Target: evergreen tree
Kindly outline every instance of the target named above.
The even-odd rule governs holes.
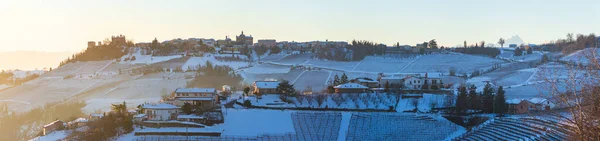
[[[384,90],[385,92],[389,92],[390,85],[388,81],[387,80],[384,86]]]
[[[296,90],[295,90],[293,85],[289,83],[290,82],[286,80],[282,80],[279,84],[276,89],[278,92],[279,93],[283,95],[290,96],[295,96],[296,94]]]
[[[507,108],[508,108],[505,100],[505,96],[504,93],[505,93],[502,86],[500,86],[496,94],[496,98],[494,100],[494,104],[495,104],[494,108],[495,108],[494,112],[498,114],[503,114],[507,112]]]
[[[478,95],[476,91],[477,87],[474,85],[472,85],[469,89],[468,99],[469,103],[468,105],[468,109],[473,110],[481,110],[481,99],[479,95]]]
[[[455,111],[459,113],[464,113],[467,108],[467,100],[468,100],[466,88],[463,86],[458,89],[459,92],[456,101]]]
[[[494,98],[493,91],[494,91],[492,87],[491,88],[491,84],[487,83],[484,88],[483,91],[483,107],[484,112],[488,113],[492,113],[494,109]]]
[[[433,39],[429,41],[429,44],[430,48],[435,49],[437,49],[438,48],[437,43],[435,40],[436,39]]]
[[[186,102],[185,102],[183,106],[181,108],[184,113],[188,114],[192,114],[192,105],[190,103]]]
[[[344,72],[341,78],[341,84],[345,84],[350,82],[349,81],[347,76]]]
[[[333,85],[335,86],[340,85],[340,79],[338,75],[336,74],[334,77]]]
[[[532,47],[528,47],[527,50],[527,54],[532,54]]]

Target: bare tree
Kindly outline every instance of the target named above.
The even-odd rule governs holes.
[[[412,104],[415,108],[415,111],[418,111],[419,99],[415,98],[412,98],[411,101],[411,106]]]
[[[323,94],[316,94],[316,96],[317,102],[319,107],[321,107],[322,104],[326,101],[327,95]]]
[[[566,124],[565,128],[569,128],[571,132],[568,140],[600,140],[600,74],[599,76],[600,64],[598,58],[597,52],[595,49],[592,51],[583,52],[584,55],[578,57],[582,59],[587,59],[587,62],[559,64],[545,64],[553,66],[543,67],[538,76],[544,83],[540,85],[540,88],[548,92],[547,97],[549,101],[558,107],[566,109],[562,111],[550,111],[550,114],[558,117],[564,120]],[[567,35],[569,40],[573,37],[571,33]]]
[[[500,44],[501,46],[502,48],[505,43],[505,40],[502,38],[500,38],[498,42],[498,44]]]

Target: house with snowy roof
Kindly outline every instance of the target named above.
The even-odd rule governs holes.
[[[219,99],[217,94],[217,90],[214,88],[178,88],[172,94],[173,100],[172,104],[179,107],[183,106],[185,103],[189,103],[193,106],[195,107],[199,107],[205,109],[210,109],[214,107],[219,104]]]
[[[510,99],[506,101],[506,102],[508,106],[508,113],[515,114],[521,114],[535,112],[545,111],[550,110],[553,106],[553,104],[548,100],[544,98],[532,98],[530,99]]]
[[[371,79],[369,78],[357,78],[352,80],[351,81],[351,82],[360,84],[367,87],[372,88],[378,88],[379,86],[379,82]]]
[[[180,107],[166,103],[160,103],[156,104],[143,104],[142,107],[143,111],[144,109],[145,116],[147,120],[154,121],[164,121],[173,120],[175,119],[177,114]]]
[[[253,85],[254,89],[253,93],[268,94],[276,94],[277,92],[277,86],[278,86],[280,82],[276,81],[255,81]]]
[[[347,84],[342,84],[334,87],[336,93],[363,93],[367,91],[368,89],[369,88],[360,84],[354,83],[345,83]]]
[[[64,129],[65,123],[59,120],[55,120],[57,121],[54,121],[48,124],[43,126],[43,133],[42,133],[44,136],[49,134],[55,131]]]
[[[421,88],[423,90],[437,90],[443,88],[444,88],[443,83],[441,77],[442,75],[439,73],[425,73],[420,75],[421,77],[422,83],[423,81]]]

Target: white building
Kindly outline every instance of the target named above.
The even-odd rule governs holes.
[[[277,92],[277,90],[276,89],[280,82],[276,81],[255,81],[254,84],[254,93],[267,94],[276,94]]]
[[[148,120],[159,121],[161,121],[174,120],[176,116],[178,111],[180,108],[176,106],[169,104],[165,103],[162,103],[158,104],[144,104],[142,107],[145,113]]]
[[[214,107],[218,102],[218,97],[217,92],[215,88],[178,88],[172,95],[173,98],[174,96],[174,102],[173,104],[180,107],[184,105],[185,103],[189,103],[193,106],[198,106],[207,109]]]
[[[404,78],[404,88],[410,90],[420,90],[423,84],[421,78],[420,78],[413,76],[408,76]]]

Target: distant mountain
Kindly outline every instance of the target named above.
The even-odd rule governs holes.
[[[511,44],[516,44],[518,45],[526,43],[517,35],[516,35],[514,36],[513,36],[509,38],[508,37],[505,41],[505,44],[503,45],[507,46]]]
[[[37,69],[41,70],[41,69],[50,67],[55,68],[59,65],[59,63],[67,58],[73,54],[73,52],[50,52],[28,51],[16,51],[14,52],[0,52],[0,70],[11,70],[15,69],[26,70],[33,70]]]

